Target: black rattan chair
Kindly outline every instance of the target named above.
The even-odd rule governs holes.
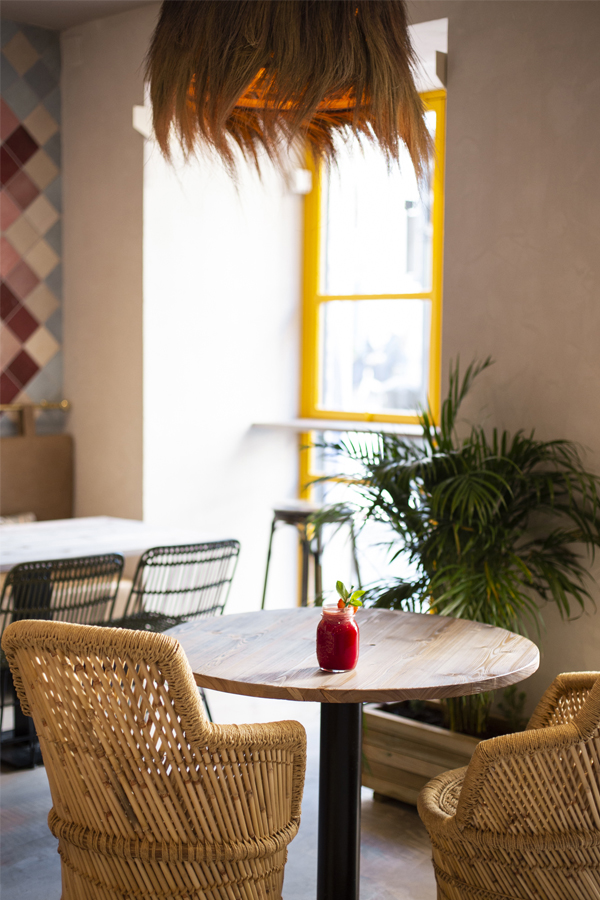
[[[0,600],[0,636],[11,622],[27,619],[42,619],[84,624],[107,625],[111,622],[124,562],[124,557],[116,553],[78,558],[22,563],[10,570],[4,583]],[[2,652],[0,659],[0,725],[4,717],[4,707],[14,703],[14,728],[1,734],[1,760],[16,766],[33,765],[36,757],[37,739],[31,725],[32,719],[23,715],[15,696],[9,668]]]
[[[202,616],[210,616],[223,613],[241,545],[235,540],[152,548],[141,555],[123,617],[113,624],[123,627],[139,630],[163,631],[182,622]]]
[[[144,553],[139,561],[123,617],[112,624],[119,627],[162,632],[182,622],[199,617],[223,614],[241,547],[237,539],[216,542],[152,548]],[[200,691],[210,722],[212,717],[204,692]]]

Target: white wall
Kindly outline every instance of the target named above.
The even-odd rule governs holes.
[[[142,373],[142,257],[143,138],[131,128],[132,106],[143,102],[143,63],[159,4],[98,20],[70,29],[62,34],[62,57],[64,220],[64,392],[73,405],[68,428],[74,436],[76,457],[75,515],[106,514],[141,519],[143,506]]]
[[[255,607],[260,603],[272,504],[297,493],[297,438],[291,434],[250,429],[253,422],[289,417],[297,413],[299,328],[298,314],[301,201],[271,174],[262,185],[252,173],[242,177],[237,188],[218,166],[203,165],[175,173],[153,152],[144,164],[144,138],[132,128],[132,106],[144,103],[143,65],[159,6],[155,5],[74,27],[62,34],[65,199],[65,394],[74,403],[69,425],[76,441],[76,515],[108,514],[195,528],[207,533],[239,537],[243,547],[230,608]],[[283,527],[276,537],[269,603],[296,602],[297,541],[293,529]]]
[[[282,178],[266,167],[262,182],[255,173],[242,165],[236,186],[219,163],[203,159],[170,168],[153,144],[148,141],[144,172],[144,512],[146,521],[194,527],[216,536],[238,537],[243,547],[228,609],[232,611],[259,607],[273,504],[297,494],[297,437],[290,432],[251,429],[254,422],[288,419],[296,415],[298,401],[301,198],[288,192]],[[282,527],[275,537],[268,606],[294,605],[297,595],[297,540],[294,529]]]

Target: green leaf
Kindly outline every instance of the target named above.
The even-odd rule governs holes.
[[[348,601],[349,593],[345,586],[341,581],[336,581],[336,589],[341,598],[345,601]]]
[[[526,634],[531,625],[539,631],[541,605],[551,601],[565,619],[578,616],[592,604],[590,562],[600,544],[600,477],[586,470],[582,448],[566,439],[538,440],[533,430],[513,433],[472,423],[458,431],[460,409],[477,376],[492,364],[489,358],[481,362],[473,361],[462,374],[458,359],[450,365],[449,388],[438,422],[429,408],[420,412],[421,435],[415,439],[384,433],[366,435],[348,434],[328,447],[349,463],[339,475],[346,478],[348,471],[357,473],[351,501],[324,507],[314,518],[315,524],[328,525],[327,533],[348,525],[356,536],[369,524],[369,529],[383,526],[394,538],[385,542],[390,562],[402,556],[411,567],[411,577],[405,580],[389,578],[365,587],[364,605],[420,612],[433,608],[436,613],[480,621]],[[337,590],[345,602],[360,597],[338,581]]]

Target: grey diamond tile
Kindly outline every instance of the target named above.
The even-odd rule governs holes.
[[[16,420],[9,419],[7,415],[3,414],[0,418],[0,437],[11,437],[19,434],[19,427]]]
[[[6,90],[18,80],[18,75],[4,54],[1,54],[1,61],[0,76],[3,96]]]
[[[61,343],[63,339],[62,328],[63,330],[62,317],[62,309],[59,307],[49,318],[44,325],[50,333]]]
[[[25,25],[21,25],[21,30],[35,49],[41,56],[47,48],[55,45],[58,41],[56,33],[47,29],[34,26]]]
[[[55,43],[48,47],[41,56],[43,62],[54,75],[59,79],[61,72],[61,64],[60,45],[58,39],[56,39]]]
[[[59,264],[48,276],[44,281],[57,298],[62,299],[62,265]]]
[[[3,19],[0,24],[0,34],[1,46],[5,46],[14,36],[19,30],[19,24],[9,21]]]
[[[49,201],[53,204],[55,208],[60,212],[62,211],[62,180],[60,175],[58,175],[45,190],[44,192]]]
[[[62,352],[60,350],[50,361],[47,365],[40,370],[36,375],[27,385],[27,395],[36,403],[42,400],[57,401],[62,400],[63,370]]]
[[[23,77],[26,82],[35,92],[41,101],[57,86],[57,79],[54,74],[50,72],[46,65],[39,59],[32,68],[27,71]]]
[[[53,250],[60,256],[62,252],[62,223],[60,218],[50,229],[45,235],[44,238]]]
[[[56,132],[43,146],[43,148],[48,155],[56,165],[60,168],[61,164],[61,137],[60,132]]]
[[[60,87],[56,87],[44,100],[43,103],[46,108],[59,124],[61,120],[61,102]]]
[[[19,78],[7,89],[2,88],[2,97],[21,121],[28,116],[38,104],[39,100],[35,93],[23,79]]]

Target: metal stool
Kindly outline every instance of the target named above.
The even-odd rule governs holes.
[[[312,556],[314,560],[315,588],[315,596],[320,597],[322,590],[321,565],[321,553],[322,549],[320,529],[315,529],[314,539],[309,538],[307,528],[309,517],[321,508],[306,501],[289,501],[274,509],[274,516],[271,528],[267,558],[261,609],[265,609],[265,603],[273,537],[278,522],[296,526],[299,533],[302,556],[301,606],[307,606],[308,592],[309,557]]]

